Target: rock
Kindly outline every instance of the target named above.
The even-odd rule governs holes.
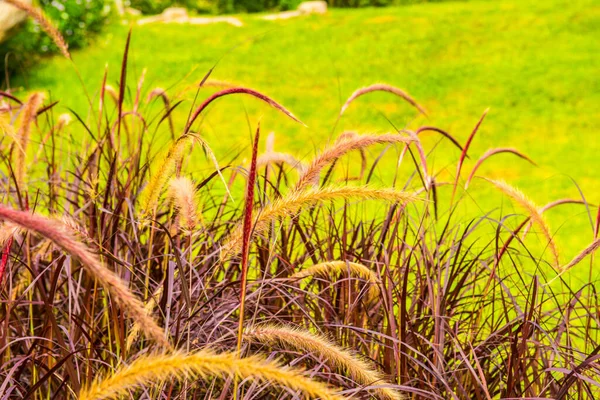
[[[223,22],[228,23],[233,26],[239,27],[243,26],[242,21],[237,18],[233,17],[224,16],[222,17],[197,17],[189,18],[188,22],[191,24],[200,25],[215,23]]]
[[[171,7],[164,10],[161,15],[163,22],[186,22],[189,18],[186,8],[175,7]]]
[[[185,8],[173,7],[164,10],[161,14],[141,19],[138,22],[138,24],[156,23],[157,22],[170,23],[174,22],[179,23],[183,23],[188,21],[189,17]]]
[[[126,7],[124,10],[124,14],[130,15],[133,16],[141,16],[142,14],[143,13],[139,10],[131,7]]]
[[[16,8],[3,1],[0,1],[0,42],[1,42],[8,37],[11,30],[17,26],[27,18],[27,14],[23,11]],[[25,2],[31,4],[31,0],[25,0]]]
[[[138,20],[138,24],[157,23],[157,22],[166,23],[188,23],[198,25],[225,22],[237,27],[243,26],[242,21],[237,18],[228,16],[218,17],[189,17],[186,8],[171,7],[164,10],[162,14],[145,18]]]
[[[297,9],[300,13],[305,14],[323,14],[327,13],[328,6],[326,1],[308,1],[300,3]]]
[[[307,1],[299,4],[297,10],[291,11],[286,11],[273,14],[269,14],[261,16],[260,18],[266,20],[279,20],[292,18],[297,17],[302,15],[319,14],[326,14],[328,6],[326,1]]]

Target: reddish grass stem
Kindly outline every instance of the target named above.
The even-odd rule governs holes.
[[[248,263],[250,242],[252,230],[252,220],[254,197],[254,193],[257,171],[257,161],[258,147],[260,132],[260,123],[257,128],[252,151],[252,159],[247,182],[243,224],[243,238],[242,245],[240,303],[237,343],[237,351],[240,352],[241,348],[243,334],[245,305],[246,297],[247,283]]]

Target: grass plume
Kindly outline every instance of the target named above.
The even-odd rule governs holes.
[[[170,179],[175,172],[177,164],[180,162],[191,142],[198,142],[206,152],[207,155],[212,162],[229,195],[229,191],[221,172],[218,163],[214,154],[206,142],[199,136],[195,134],[186,134],[177,139],[170,148],[163,162],[161,162],[158,170],[151,177],[141,196],[142,201],[141,206],[142,211],[141,218],[151,217],[155,211],[162,193]]]
[[[22,191],[25,188],[26,184],[25,180],[27,171],[26,160],[27,150],[29,145],[32,125],[36,119],[37,113],[43,102],[44,96],[42,93],[36,92],[29,97],[23,108],[21,118],[20,127],[17,133],[17,146],[15,160],[15,175],[17,184]]]
[[[142,327],[142,331],[164,348],[170,348],[170,345],[163,331],[154,320],[144,309],[142,303],[135,297],[118,276],[104,266],[98,258],[84,245],[73,238],[70,233],[54,220],[38,215],[12,209],[0,205],[0,218],[20,226],[25,229],[36,233],[48,239],[79,260],[89,273],[107,290],[113,295],[116,302]]]
[[[91,386],[80,393],[79,400],[90,400],[111,399],[127,393],[127,390],[134,387],[162,382],[172,379],[200,378],[224,375],[244,379],[250,378],[272,383],[295,390],[301,391],[310,398],[319,398],[323,400],[342,400],[342,396],[336,394],[332,389],[321,383],[304,377],[298,372],[275,363],[256,356],[239,358],[237,353],[224,353],[218,354],[208,350],[202,350],[192,354],[169,354],[148,356],[136,360],[132,364],[117,371],[110,377],[104,380],[94,382]]]
[[[144,189],[141,195],[141,202],[142,218],[148,217],[152,217],[158,204],[159,199],[166,185],[171,177],[174,173],[176,168],[176,164],[180,161],[191,141],[191,137],[186,135],[177,139],[173,144],[166,155],[163,162],[159,163],[159,170],[152,174],[148,184]]]
[[[400,191],[392,189],[378,189],[367,187],[328,187],[324,188],[308,190],[301,192],[295,192],[286,196],[276,200],[257,212],[257,216],[253,230],[252,235],[263,234],[272,220],[296,214],[302,207],[308,207],[320,202],[341,199],[378,200],[404,203],[419,200],[416,196]],[[240,252],[243,235],[243,230],[242,225],[238,224],[233,230],[226,241],[223,245],[221,251],[221,260],[226,259]]]
[[[194,183],[190,178],[184,177],[177,177],[171,179],[169,183],[169,196],[172,200],[178,213],[180,230],[187,233],[192,233],[199,224],[201,219],[201,210],[199,198]]]
[[[511,198],[527,211],[528,214],[532,221],[537,224],[540,228],[547,241],[554,259],[554,266],[558,269],[560,263],[558,250],[550,229],[539,207],[528,198],[524,193],[508,184],[506,182],[493,180],[485,178],[483,178],[494,185],[503,193]]]
[[[374,366],[324,337],[304,330],[282,326],[270,326],[266,325],[247,329],[246,336],[256,341],[266,345],[278,347],[282,349],[298,351],[302,353],[310,353],[335,368],[341,371],[361,386],[382,385],[388,383],[386,379]],[[373,390],[381,400],[400,400],[404,398],[399,392],[390,388],[378,388]]]
[[[243,336],[244,319],[245,315],[245,309],[247,286],[247,281],[249,258],[249,254],[252,231],[252,221],[255,187],[257,175],[257,162],[258,146],[260,135],[260,124],[257,128],[252,149],[252,158],[246,186],[245,196],[244,211],[242,225],[242,258],[241,262],[240,299],[237,342],[236,351],[240,353]]]
[[[379,292],[379,287],[380,281],[376,273],[364,265],[358,263],[342,261],[330,261],[317,264],[299,271],[290,276],[290,279],[302,279],[315,276],[328,277],[334,274],[344,273],[346,272],[364,279],[369,282],[370,286],[369,291],[369,299],[373,299]]]
[[[267,152],[260,155],[257,160],[257,167],[267,166],[270,164],[287,164],[298,171],[301,175],[306,170],[306,166],[302,162],[298,160],[292,155],[287,153],[277,152]]]
[[[594,253],[600,246],[600,239],[596,239],[587,247],[574,257],[571,261],[560,268],[563,273],[567,271],[579,263],[588,256]]]
[[[30,17],[36,21],[57,46],[65,58],[72,59],[68,50],[68,45],[58,30],[54,26],[47,16],[38,8],[31,5],[30,4],[20,0],[5,0],[6,3],[10,4],[19,9],[26,12]]]
[[[401,136],[397,134],[384,134],[380,135],[359,135],[346,137],[327,148],[313,159],[306,168],[304,172],[300,177],[295,186],[295,190],[302,190],[311,185],[317,183],[321,170],[330,163],[349,152],[355,150],[359,150],[377,144],[383,144],[402,143],[406,144],[412,142],[414,139]]]
[[[361,88],[355,91],[346,101],[343,105],[340,111],[340,116],[344,113],[351,103],[357,98],[369,93],[379,91],[390,93],[395,95],[403,99],[408,102],[411,106],[415,107],[421,114],[428,115],[424,108],[417,103],[408,93],[403,90],[390,85],[381,83],[377,83],[366,87]]]
[[[205,100],[194,112],[188,122],[184,131],[187,134],[191,129],[192,125],[205,108],[216,99],[221,97],[233,94],[246,94],[256,98],[268,104],[272,107],[282,112],[282,113],[298,123],[303,123],[288,110],[284,107],[264,94],[252,89],[240,87],[235,87],[233,88],[228,88],[215,93]]]

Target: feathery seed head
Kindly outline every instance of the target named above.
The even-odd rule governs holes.
[[[256,212],[257,216],[253,231],[253,235],[264,233],[271,222],[275,219],[295,214],[303,207],[312,206],[320,202],[341,199],[346,199],[353,198],[361,200],[378,200],[394,202],[413,202],[419,200],[416,196],[400,191],[392,189],[376,189],[368,187],[329,187],[317,189],[313,189],[300,192],[295,191],[282,198],[276,200],[259,211]],[[222,247],[221,252],[221,259],[222,261],[241,252],[241,243],[243,231],[240,223],[233,230]]]
[[[190,354],[177,353],[147,356],[138,359],[128,366],[118,370],[110,377],[102,381],[96,381],[80,393],[79,400],[88,400],[111,399],[125,393],[131,388],[172,379],[200,378],[223,375],[240,379],[250,378],[266,382],[271,382],[281,386],[300,391],[310,398],[319,398],[323,400],[340,400],[344,399],[330,388],[324,384],[305,377],[298,372],[290,368],[283,367],[274,362],[255,356],[240,358],[237,353],[215,353],[206,349]]]
[[[16,143],[17,147],[15,157],[15,173],[17,184],[22,190],[27,186],[25,180],[27,171],[26,160],[27,151],[30,140],[31,132],[31,127],[37,117],[37,112],[41,106],[44,100],[44,94],[39,92],[31,94],[23,108],[21,115],[20,127],[17,135],[17,139]]]
[[[191,234],[196,228],[200,222],[201,218],[201,210],[198,195],[194,184],[191,179],[184,177],[178,177],[170,179],[169,188],[169,196],[172,200],[178,212],[179,220],[179,225],[182,231]]]
[[[299,191],[307,188],[308,186],[317,184],[321,170],[330,163],[349,152],[355,150],[359,150],[372,145],[378,144],[409,143],[415,140],[413,138],[409,138],[395,134],[385,134],[381,135],[358,135],[348,136],[327,148],[314,158],[305,169],[295,186],[295,190]]]
[[[380,281],[376,273],[364,265],[356,263],[343,261],[331,261],[317,264],[305,269],[299,271],[290,276],[290,279],[302,279],[314,276],[331,277],[331,275],[346,272],[357,276],[368,281],[370,285],[368,296],[368,300],[372,300],[376,298],[380,292]]]
[[[368,93],[379,91],[387,92],[395,95],[403,99],[418,110],[421,114],[427,115],[425,109],[416,102],[408,93],[403,90],[387,84],[380,83],[357,89],[346,101],[340,111],[340,116],[344,113],[351,103],[356,99]]]
[[[386,383],[386,378],[370,363],[322,336],[304,330],[282,326],[275,326],[265,325],[246,329],[246,336],[259,342],[267,345],[279,347],[286,350],[298,351],[304,353],[308,352],[328,363],[333,367],[343,372],[361,386],[368,386]],[[400,400],[404,397],[398,392],[390,388],[379,388],[373,390],[381,400]]]
[[[522,207],[526,210],[532,221],[536,223],[540,228],[547,241],[554,259],[554,264],[555,268],[559,268],[560,263],[558,250],[549,226],[543,216],[540,208],[522,192],[505,182],[484,178],[487,181],[491,183],[499,189],[503,193],[511,198]]]

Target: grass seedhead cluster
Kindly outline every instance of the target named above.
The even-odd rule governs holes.
[[[344,133],[312,157],[275,152],[271,135],[263,155],[259,128],[241,156],[219,163],[204,136],[203,116],[217,97],[245,94],[274,108],[293,121],[299,121],[290,111],[260,92],[230,84],[224,90],[202,85],[172,95],[161,89],[145,88],[143,76],[127,90],[127,49],[113,101],[105,103],[107,72],[98,87],[99,106],[87,115],[56,116],[56,103],[44,104],[45,95],[35,92],[24,101],[7,92],[0,95],[2,205],[0,209],[0,398],[50,399],[57,398],[101,399],[122,396],[147,399],[495,399],[500,398],[591,399],[600,397],[600,329],[597,281],[574,279],[595,270],[600,216],[585,200],[560,200],[539,208],[520,191],[495,175],[476,180],[477,166],[493,155],[505,152],[525,158],[517,149],[499,148],[484,154],[466,179],[462,167],[478,160],[468,152],[484,117],[464,143],[438,127],[397,128],[386,134]],[[595,227],[586,247],[569,263],[559,257],[560,242],[542,213],[572,203],[584,204]],[[511,198],[525,215],[493,207],[472,218],[473,200],[492,186]],[[437,169],[423,135],[430,130],[461,152],[453,166]],[[424,112],[404,91],[387,85],[375,85],[355,92],[344,105],[340,117],[357,97],[376,91],[392,92]],[[198,107],[192,101],[201,91],[211,91]]]
[[[372,386],[384,386],[389,383],[376,367],[325,338],[319,335],[297,329],[280,326],[259,326],[245,331],[248,337],[260,343],[286,350],[296,351],[300,353],[309,354],[335,369],[339,370],[359,387],[368,388]],[[384,387],[375,389],[376,397],[386,400],[400,400],[404,397],[394,389]]]
[[[340,400],[344,398],[325,385],[310,379],[288,368],[256,356],[240,358],[234,353],[223,353],[219,354],[206,350],[202,350],[191,354],[162,354],[141,357],[131,364],[117,371],[108,379],[97,381],[80,393],[79,400],[90,400],[111,399],[127,393],[131,387],[146,385],[154,385],[174,379],[181,380],[201,378],[208,380],[213,377],[221,375],[245,379],[250,378],[265,382],[274,383],[292,391],[298,391],[304,396],[326,400]]]

